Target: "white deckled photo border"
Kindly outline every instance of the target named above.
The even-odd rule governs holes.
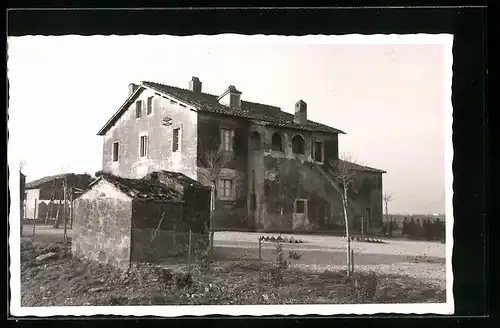
[[[20,196],[19,176],[14,172],[19,172],[21,158],[15,148],[8,146],[9,184],[11,201],[9,222],[10,270],[10,308],[12,316],[35,316],[40,317],[63,316],[81,316],[104,315],[173,317],[186,316],[202,316],[215,314],[232,316],[247,315],[255,316],[274,315],[309,315],[364,314],[368,315],[380,313],[417,314],[453,314],[454,310],[452,255],[453,249],[453,174],[452,167],[453,155],[452,132],[452,70],[453,58],[452,54],[453,34],[367,35],[355,34],[339,36],[318,35],[298,36],[256,35],[250,36],[231,34],[224,34],[215,36],[198,35],[186,37],[167,37],[171,43],[272,44],[304,43],[309,44],[441,44],[445,46],[444,68],[445,72],[445,97],[443,98],[446,118],[444,128],[446,148],[445,156],[446,252],[446,302],[437,304],[344,304],[326,305],[322,304],[306,305],[203,305],[191,306],[187,305],[177,306],[82,306],[66,307],[62,306],[46,307],[21,307],[21,285],[20,270],[21,266],[20,241],[20,206],[19,202]],[[154,38],[155,36],[141,35],[145,38]],[[11,139],[8,145],[12,145]]]

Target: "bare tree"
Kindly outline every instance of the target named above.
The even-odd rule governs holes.
[[[347,242],[347,276],[350,277],[351,259],[350,255],[351,251],[351,246],[350,242],[348,212],[349,203],[348,194],[351,191],[356,191],[355,185],[356,179],[356,171],[352,164],[356,164],[354,163],[349,156],[343,155],[341,160],[334,161],[330,163],[331,167],[328,172],[333,176],[341,190],[341,194],[345,224],[345,231]]]
[[[60,178],[62,189],[60,193],[58,198],[56,216],[54,224],[54,228],[59,228],[60,222],[60,215],[61,198],[63,198],[63,206],[64,232],[64,238],[66,241],[67,220],[66,215],[67,217],[67,210],[66,206],[67,198],[67,175],[69,172],[69,166],[68,164],[60,168],[60,174],[65,176]],[[56,179],[53,184],[53,188],[59,188],[57,181],[59,179]]]
[[[384,193],[383,197],[384,205],[385,203],[386,220],[388,220],[389,219],[388,204],[389,203],[393,200],[393,195],[390,193]]]
[[[202,165],[197,172],[210,182],[210,223],[209,230],[210,232],[209,249],[213,250],[215,227],[214,213],[215,211],[215,200],[217,193],[217,182],[221,174],[221,172],[226,166],[234,157],[234,152],[224,150],[217,145],[213,139],[211,147],[207,147],[201,151],[200,157],[200,161]]]

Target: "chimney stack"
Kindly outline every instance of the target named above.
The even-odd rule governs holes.
[[[192,77],[191,81],[189,83],[189,90],[196,94],[201,94],[202,84],[198,77]]]
[[[220,103],[231,108],[237,109],[241,109],[241,96],[242,92],[236,89],[235,85],[230,85],[228,88],[218,99]]]
[[[295,109],[294,122],[302,125],[306,125],[307,123],[307,105],[303,100],[299,100],[295,105]]]
[[[128,95],[129,97],[136,91],[139,86],[133,83],[130,83],[128,87]]]

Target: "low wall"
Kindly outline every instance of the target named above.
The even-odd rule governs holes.
[[[176,262],[187,257],[189,246],[189,232],[179,232],[168,230],[158,230],[150,228],[143,229],[132,229],[132,239],[131,262],[158,262],[162,261],[172,262]],[[192,255],[194,260],[195,250],[202,250],[207,248],[208,242],[208,234],[192,233]]]
[[[82,198],[75,201],[74,216],[74,221],[72,231],[72,252],[75,256],[95,261],[106,264],[110,264],[118,268],[127,269],[130,263],[130,233],[131,202],[114,199],[86,199]]]

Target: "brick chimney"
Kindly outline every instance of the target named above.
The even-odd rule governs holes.
[[[130,83],[128,87],[128,95],[130,96],[136,91],[139,86],[133,83]]]
[[[219,95],[218,101],[222,104],[231,108],[237,109],[241,109],[241,96],[242,92],[236,89],[235,85],[230,85],[226,91],[220,96]]]
[[[303,125],[307,124],[307,105],[303,100],[299,100],[295,105],[295,107],[294,122]]]
[[[201,94],[202,87],[202,83],[199,79],[198,77],[192,77],[191,81],[189,83],[189,90],[197,94]]]

